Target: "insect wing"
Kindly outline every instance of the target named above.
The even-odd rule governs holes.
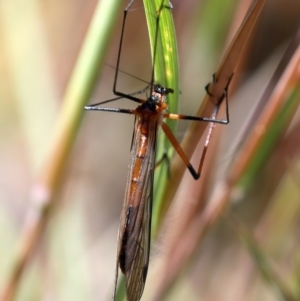
[[[150,122],[146,141],[139,126],[140,122],[140,116],[136,116],[135,129],[132,145],[130,165],[125,196],[125,200],[121,216],[118,244],[115,285],[115,292],[116,288],[118,275],[119,266],[125,276],[125,280],[127,299],[131,301],[137,301],[141,298],[144,287],[148,269],[150,245],[151,212],[152,206],[152,195],[153,179],[155,159],[155,149],[157,122]],[[139,155],[144,151],[143,156]]]
[[[133,260],[129,270],[125,273],[125,277],[127,296],[128,300],[132,300],[135,301],[140,300],[143,292],[147,274],[148,270],[149,259],[150,249],[150,242],[151,214],[152,200],[153,174],[153,170],[148,177],[147,181],[147,193],[146,197],[145,202],[142,225],[138,226],[138,237],[135,243],[135,252]]]

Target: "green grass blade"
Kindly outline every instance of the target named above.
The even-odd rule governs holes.
[[[100,68],[103,62],[111,33],[119,8],[120,0],[104,0],[99,2],[88,30],[84,43],[67,88],[65,95],[62,109],[59,116],[53,136],[50,142],[50,146],[38,176],[34,185],[32,191],[43,191],[46,193],[33,193],[31,196],[31,201],[36,212],[36,217],[32,223],[32,208],[28,211],[21,236],[18,242],[19,251],[17,256],[13,259],[12,270],[6,285],[3,289],[3,295],[6,300],[12,300],[20,285],[21,277],[26,274],[22,273],[26,263],[30,260],[30,256],[37,247],[43,235],[44,226],[47,222],[51,214],[49,208],[53,206],[54,200],[54,196],[61,181],[63,171],[82,120],[84,109],[84,104],[87,103],[94,89]]]
[[[146,15],[149,33],[152,57],[154,52],[154,47],[156,47],[156,56],[154,60],[154,66],[155,82],[167,87],[174,89],[174,93],[168,95],[168,108],[169,112],[178,112],[179,94],[179,68],[176,37],[174,24],[172,14],[172,10],[169,6],[169,2],[158,0],[153,1],[149,0],[144,0],[145,11]],[[152,218],[152,233],[155,235],[159,221],[159,213],[162,206],[164,192],[166,185],[168,168],[166,164],[163,164],[155,170],[154,189],[154,204]],[[163,135],[159,134],[157,144],[158,144],[156,157],[160,159],[166,150],[170,159],[174,151],[170,145],[167,138]],[[156,33],[156,20],[159,10],[159,29],[157,41],[155,41]],[[176,122],[168,122],[169,125],[174,132],[176,129]]]
[[[174,89],[174,94],[170,94],[167,99],[168,103],[169,112],[177,112],[179,99],[179,74],[177,48],[175,30],[172,15],[172,11],[169,7],[162,6],[162,0],[144,0],[145,13],[147,21],[152,57],[152,62],[153,60],[154,47],[156,47],[156,53],[154,61],[154,75],[155,83],[158,83],[166,87]],[[155,234],[159,221],[158,222],[160,208],[163,201],[162,198],[166,184],[168,171],[166,164],[163,164],[155,170],[154,191],[154,204],[152,216],[152,233]],[[167,149],[169,157],[171,157],[173,153],[173,149],[169,147],[169,143],[165,135],[158,134],[157,151],[156,156],[159,160]],[[118,286],[116,294],[116,301],[125,300],[124,279],[123,276],[120,283]],[[156,42],[156,29],[158,12],[160,7],[163,7],[159,15],[159,30]],[[175,129],[176,123],[174,121],[168,124],[174,131]]]

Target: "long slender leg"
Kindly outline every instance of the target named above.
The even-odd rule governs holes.
[[[200,121],[216,123],[223,124],[228,124],[229,122],[229,117],[228,112],[225,113],[226,117],[226,119],[217,119],[216,117],[220,107],[221,103],[220,101],[219,103],[215,105],[213,115],[210,117],[204,117],[188,115],[179,114],[167,113],[163,114],[164,118],[166,118],[174,120],[183,120]],[[228,103],[227,97],[227,93],[226,96],[226,111],[228,110],[227,101]]]
[[[162,156],[155,164],[155,168],[159,167],[163,162],[164,161],[166,160],[169,161],[168,154],[167,156],[167,151],[164,151],[164,152]]]
[[[154,70],[156,59],[156,55],[158,39],[159,23],[159,16],[161,9],[160,7],[158,14],[156,18],[156,27],[155,38],[153,52],[153,65],[151,73],[151,91],[153,91],[154,79]]]
[[[118,108],[111,108],[99,107],[87,106],[86,105],[85,110],[98,111],[110,112],[117,113],[122,113],[134,115],[136,114],[136,111],[134,110]]]
[[[157,161],[155,163],[154,169],[155,169],[160,166],[163,162],[166,162],[167,166],[167,171],[169,179],[171,177],[170,164],[170,159],[168,155],[168,152],[165,150],[161,158]]]
[[[181,147],[171,130],[167,124],[163,122],[162,124],[162,128],[164,132],[173,146],[176,151],[182,159],[186,166],[189,170],[194,179],[199,179],[203,166],[205,158],[211,137],[215,124],[216,123],[226,124],[229,123],[228,104],[228,88],[233,75],[233,73],[224,89],[224,93],[220,99],[217,104],[215,104],[214,110],[212,116],[208,118],[204,117],[193,116],[176,114],[164,114],[164,117],[177,120],[181,119],[186,120],[203,121],[210,122],[204,146],[200,160],[199,165],[197,171],[193,166]],[[226,116],[226,120],[220,119],[216,119],[220,106],[225,97],[226,106],[225,111]]]
[[[87,110],[91,110],[91,107],[95,107],[111,102],[124,98],[121,96],[120,96],[112,99],[107,100],[97,103],[85,106],[84,109]],[[148,89],[149,91],[150,86],[148,84],[145,88],[139,91],[133,92],[135,93],[131,93],[128,95],[135,95],[145,93]],[[144,103],[145,101],[141,99],[140,98],[140,103]]]
[[[227,119],[214,119],[211,117],[203,117],[187,115],[179,114],[167,113],[163,115],[164,117],[172,120],[183,120],[200,121],[209,122],[221,124],[228,124],[229,122],[230,121],[226,118]]]
[[[229,118],[228,97],[228,88],[234,74],[232,74],[225,88],[222,96],[219,101],[215,105],[214,112],[217,111],[210,117],[204,117],[188,115],[180,114],[166,113],[164,114],[164,118],[166,118],[174,120],[183,120],[200,121],[217,123],[222,124],[228,124],[229,122]],[[217,119],[216,117],[220,107],[224,99],[225,99],[225,118],[227,119]],[[207,85],[206,88],[207,93],[211,96],[210,93],[207,87],[210,85]]]
[[[194,179],[196,180],[200,178],[203,165],[207,151],[210,140],[215,124],[216,123],[211,122],[208,129],[208,133],[205,142],[204,146],[200,160],[199,165],[197,170],[195,169],[186,155],[180,145],[176,138],[169,127],[165,122],[162,122],[162,128],[175,150],[182,159],[186,166],[189,170]],[[218,111],[217,106],[216,106],[212,116],[212,121],[216,116]]]
[[[229,114],[228,97],[228,92],[229,86],[234,75],[234,71],[229,78],[227,84],[224,89],[223,95],[218,101],[216,105],[221,105],[222,102],[225,97],[225,112],[226,118],[228,121],[229,124]],[[206,85],[205,89],[208,95],[214,97],[209,90],[211,83],[207,85]],[[216,78],[216,74],[213,74],[213,82],[215,85],[218,81],[218,78]]]
[[[113,89],[113,93],[118,96],[121,97],[123,97],[140,103],[140,99],[135,97],[132,95],[130,95],[117,91],[116,88],[118,76],[118,72],[120,63],[121,51],[122,49],[123,39],[125,27],[126,19],[129,8],[133,2],[135,0],[131,0],[130,2],[124,11],[123,21],[122,26],[121,35],[118,53],[116,69],[114,80]]]
[[[170,171],[170,161],[167,151],[165,150],[162,156],[155,164],[154,168],[156,169],[158,167],[165,161],[167,165],[167,173],[169,178],[171,174]]]
[[[126,94],[117,90],[116,86],[117,86],[118,75],[120,63],[122,47],[123,43],[123,38],[124,34],[127,15],[128,11],[134,0],[131,0],[130,2],[124,11],[123,21],[122,25],[121,36],[119,46],[117,61],[113,87],[113,93],[118,96],[122,98],[122,97],[141,103],[142,101],[138,98],[134,97],[134,94]],[[170,8],[172,8],[172,6],[163,6],[163,0],[157,16],[156,19],[156,26],[155,39],[153,55],[153,66],[155,66],[156,52],[158,39],[159,25],[159,15],[163,7]],[[154,67],[153,67],[151,72],[151,76],[150,91],[153,91],[154,81]]]
[[[160,14],[163,8],[165,8],[172,9],[172,5],[170,2],[169,5],[164,5],[164,0],[162,0],[159,8],[157,13],[156,20],[156,28],[154,44],[153,49],[153,66],[151,74],[151,91],[153,91],[154,81],[154,75],[155,69],[154,69],[156,61],[157,46],[158,42],[159,32],[159,28]]]

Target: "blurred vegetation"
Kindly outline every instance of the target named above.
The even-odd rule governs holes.
[[[0,31],[0,106],[1,137],[0,144],[1,175],[0,216],[0,297],[13,267],[18,242],[24,226],[24,220],[31,205],[29,196],[48,151],[67,87],[97,3],[95,0],[57,1],[12,0],[0,3],[0,17],[2,25]],[[255,169],[247,179],[247,185],[237,187],[231,197],[231,206],[208,232],[189,264],[177,280],[166,300],[299,300],[299,201],[300,197],[299,130],[299,92],[288,107],[283,107],[282,113],[287,113],[272,128],[284,123],[262,160],[259,155],[253,157]],[[114,278],[116,239],[126,180],[133,121],[129,116],[87,113],[77,135],[75,144],[65,165],[63,175],[59,180],[59,188],[55,195],[56,203],[42,240],[25,271],[15,300],[110,300]],[[300,1],[271,0],[267,3],[233,83],[238,88],[230,101],[230,124],[222,129],[216,158],[210,168],[214,171],[206,192],[208,199],[213,190],[213,183],[226,174],[246,136],[243,128],[248,126],[250,134],[254,130],[257,119],[250,120],[250,115],[279,63],[288,44],[299,28]],[[227,42],[232,20],[239,23],[236,16],[244,1],[216,1],[172,1],[180,64],[180,113],[194,115],[205,92],[204,88],[219,64]],[[122,70],[146,80],[151,69],[151,60],[148,34],[146,27],[143,14],[139,9],[131,12],[132,23],[125,38]],[[106,65],[99,72],[97,85],[89,102],[94,103],[111,98],[114,69]],[[108,41],[105,62],[115,67],[123,10],[127,4],[125,0],[119,9],[115,24]],[[155,274],[152,268],[164,247],[164,234],[158,238],[151,257],[149,276],[143,300],[148,300],[148,293],[153,289]],[[120,90],[135,91],[146,85],[123,74],[120,80]],[[167,218],[171,228],[181,218],[179,213]],[[181,138],[187,126],[180,124],[177,137]],[[114,105],[128,108],[130,103],[120,102]],[[193,206],[192,200],[184,199],[188,206]],[[206,180],[201,178],[196,185]],[[186,181],[193,181],[189,175]]]

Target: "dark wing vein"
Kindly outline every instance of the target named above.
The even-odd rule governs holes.
[[[134,257],[131,266],[129,270],[126,274],[126,284],[127,296],[128,300],[136,301],[140,299],[142,295],[144,288],[145,283],[148,269],[150,246],[151,209],[152,203],[152,198],[153,176],[152,178],[153,170],[148,177],[145,192],[145,200],[144,213],[142,224],[139,228],[137,239],[134,243],[136,244]]]
[[[148,140],[148,146],[143,169],[141,176],[142,188],[141,198],[138,215],[141,214],[142,218],[137,220],[135,226],[136,236],[134,234],[130,243],[134,249],[133,255],[130,266],[125,274],[125,278],[127,295],[127,299],[131,301],[139,301],[143,292],[148,269],[150,246],[151,215],[152,201],[153,175],[154,171],[155,155],[156,129],[156,123],[152,125],[152,129],[149,133]]]
[[[136,131],[133,138],[131,153],[130,168],[128,177],[124,203],[120,221],[119,236],[116,265],[115,284],[113,299],[114,301],[118,277],[118,270],[120,266],[120,253],[124,256],[124,268],[125,277],[127,300],[132,301],[137,301],[141,298],[144,287],[148,269],[150,242],[152,194],[153,178],[155,159],[155,148],[157,124],[158,123],[154,122],[150,125],[151,129],[149,132],[147,149],[140,176],[140,186],[141,190],[138,194],[140,199],[140,205],[136,208],[127,209],[130,207],[129,200],[132,196],[129,195],[131,180],[135,163],[137,151],[141,133]],[[134,227],[130,231],[125,227],[129,227],[128,218],[136,219],[134,223],[130,222],[130,227]],[[124,239],[124,233],[130,233],[130,235]],[[136,124],[139,121],[137,116]]]

